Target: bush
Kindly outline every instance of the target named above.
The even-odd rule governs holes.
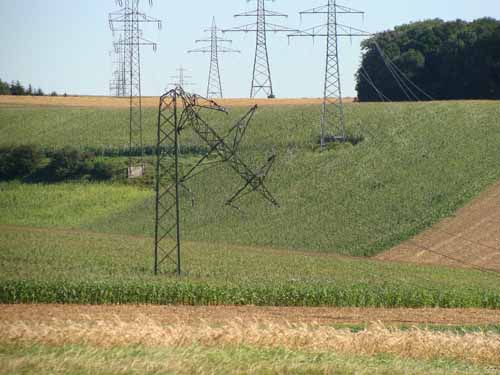
[[[30,145],[22,145],[20,146],[13,146],[0,148],[0,179],[5,180],[9,180],[28,176],[35,172],[40,166],[42,159],[42,154],[36,146]]]
[[[94,152],[81,152],[73,148],[68,147],[51,153],[50,158],[51,160],[43,174],[45,180],[54,181],[60,181],[74,179],[84,179],[102,181],[112,179],[114,172],[112,165],[101,161],[95,161],[96,155]]]
[[[95,162],[91,174],[93,179],[96,180],[100,181],[107,180],[111,179],[113,176],[113,169],[111,165],[103,162]]]
[[[78,150],[68,147],[53,153],[50,163],[47,167],[48,177],[53,180],[60,181],[67,179],[72,179],[79,178],[91,172],[92,166],[89,155],[82,154]]]

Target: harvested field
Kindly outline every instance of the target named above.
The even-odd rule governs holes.
[[[144,307],[118,307],[96,308],[81,307],[49,306],[1,306],[0,341],[10,343],[31,343],[55,345],[87,345],[99,347],[114,347],[136,345],[147,347],[189,347],[196,344],[208,347],[233,346],[246,346],[266,348],[281,348],[314,352],[331,350],[344,354],[369,355],[387,354],[405,358],[428,360],[443,358],[477,364],[500,365],[500,335],[485,332],[467,333],[437,332],[415,327],[407,330],[392,328],[380,322],[370,324],[366,329],[356,332],[346,329],[337,329],[319,322],[316,318],[326,314],[327,310],[315,309],[304,310],[294,309],[288,310],[244,308],[206,308],[200,309],[173,307],[156,308]],[[352,310],[330,310],[341,320],[350,320],[362,312]],[[478,311],[453,311],[449,315],[463,321],[465,316],[473,317],[484,312]],[[389,312],[372,310],[364,317],[382,318]],[[395,312],[401,319],[412,315],[410,310]],[[426,320],[427,311],[420,316],[417,312],[415,320]],[[488,320],[499,320],[496,312]]]
[[[42,97],[28,96],[0,96],[0,106],[4,105],[11,106],[41,106],[70,107],[112,108],[127,108],[129,105],[129,98],[101,96],[71,96],[65,97],[61,96],[55,97],[46,96]],[[235,99],[223,99],[217,100],[218,104],[228,107],[250,106],[256,104],[260,106],[293,105],[292,106],[322,104],[322,98],[274,99],[255,99],[237,98]],[[144,108],[158,108],[159,97],[142,97],[142,104]],[[345,98],[344,102],[352,102],[353,98]]]
[[[251,322],[265,322],[275,324],[291,323],[296,324],[309,324],[313,323],[328,324],[351,324],[368,323],[377,321],[387,325],[392,324],[428,324],[451,325],[500,325],[500,311],[484,309],[393,309],[371,308],[323,308],[236,306],[174,306],[122,305],[118,306],[108,305],[99,306],[83,305],[72,305],[42,304],[38,305],[0,305],[0,323],[7,324],[23,321],[49,322],[56,320],[86,321],[91,317],[95,320],[105,321],[118,319],[123,322],[132,322],[142,315],[161,324],[173,324],[181,322],[187,324],[226,324],[236,318]]]
[[[430,229],[412,239],[376,256],[375,259],[393,261],[443,265],[460,267],[489,269],[500,273],[500,184],[496,184],[472,202],[460,210],[453,216],[440,222]]]

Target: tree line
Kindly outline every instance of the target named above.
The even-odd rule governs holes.
[[[402,101],[409,100],[405,87],[413,90],[419,99],[423,99],[422,94],[404,78],[403,73],[418,87],[435,99],[445,100],[450,99],[500,99],[500,21],[490,18],[484,18],[469,22],[459,20],[448,22],[439,19],[429,20],[402,25],[391,30],[380,33],[362,42],[362,62],[357,74],[358,101],[380,101],[384,96],[393,101]],[[403,82],[397,80],[394,75],[401,71],[400,78]],[[388,57],[385,61],[381,56],[380,49]],[[396,67],[390,65],[387,61],[391,61]]]
[[[4,95],[27,96],[44,96],[46,95],[41,88],[35,89],[30,83],[27,88],[21,84],[19,80],[10,82],[12,83],[5,82],[0,79],[0,95]],[[58,96],[57,92],[54,91],[50,93],[50,96]]]

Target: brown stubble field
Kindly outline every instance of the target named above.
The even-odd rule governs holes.
[[[500,335],[482,331],[458,333],[451,331],[439,331],[422,328],[416,324],[438,323],[443,325],[482,324],[500,324],[500,314],[496,311],[487,310],[393,309],[274,308],[249,306],[241,307],[126,306],[2,305],[0,309],[0,341],[9,343],[55,345],[83,345],[112,348],[134,345],[145,347],[188,347],[196,344],[205,347],[234,346],[248,346],[262,348],[282,348],[312,352],[333,350],[337,353],[373,356],[383,354],[418,360],[432,360],[438,358],[446,358],[475,364],[500,366]],[[335,323],[367,323],[363,329],[355,330],[339,327]],[[401,330],[395,323],[409,325],[408,329]]]
[[[36,106],[43,107],[47,106],[60,107],[100,108],[125,108],[129,107],[129,98],[125,97],[93,96],[70,96],[66,97],[60,96],[56,97],[46,96],[41,97],[29,96],[0,96],[0,106]],[[263,106],[284,105],[319,105],[323,102],[321,98],[295,98],[291,99],[287,98],[265,99],[229,98],[231,99],[219,99],[215,101],[220,105],[226,107],[245,107],[253,105]],[[157,108],[159,104],[159,97],[142,97],[142,106],[145,108]],[[345,98],[344,102],[352,102],[353,98]]]
[[[433,264],[464,268],[478,267],[500,273],[500,184],[496,184],[470,203],[458,211],[455,215],[440,222],[428,230],[418,235],[410,241],[404,242],[389,250],[377,255],[375,259],[385,261],[408,262],[422,264]]]

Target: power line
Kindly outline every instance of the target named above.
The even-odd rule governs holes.
[[[416,242],[415,240],[409,239],[408,242],[421,249],[432,253],[467,266],[473,268],[482,272],[489,272],[494,273],[500,275],[500,271],[476,265],[472,263],[451,256],[434,250],[430,247],[422,245]]]

